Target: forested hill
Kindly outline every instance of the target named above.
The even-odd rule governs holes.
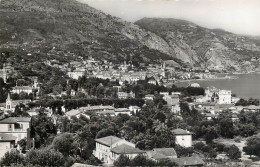
[[[132,23],[123,21],[119,18],[108,15],[85,4],[80,3],[75,0],[1,0],[0,5],[0,49],[5,50],[7,49],[13,52],[19,52],[20,56],[27,53],[37,60],[52,59],[63,61],[68,61],[72,59],[76,59],[80,56],[91,56],[98,59],[105,59],[123,62],[127,56],[134,62],[159,62],[163,60],[173,59],[182,65],[182,61],[176,58],[174,54],[168,54],[160,50],[166,50],[167,44],[161,37],[144,30]]]
[[[252,57],[260,58],[260,38],[240,35],[235,34],[218,29],[210,29],[204,28],[193,23],[187,21],[174,19],[152,18],[144,18],[134,23],[141,27],[154,33],[164,39],[172,50],[175,52],[177,58],[181,58],[183,61],[188,62],[196,66],[217,67],[217,66],[232,70],[245,70],[249,71],[259,67],[259,61],[251,61]]]

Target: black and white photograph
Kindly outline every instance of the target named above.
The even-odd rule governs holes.
[[[260,167],[260,0],[0,0],[0,167],[161,167]]]

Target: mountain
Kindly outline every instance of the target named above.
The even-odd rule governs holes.
[[[260,49],[260,40],[256,38],[233,34],[219,29],[207,29],[187,21],[174,19],[146,18],[140,20],[135,23],[127,22],[119,18],[104,13],[85,4],[80,3],[75,0],[0,0],[0,52],[8,50],[12,55],[17,55],[8,60],[20,67],[21,61],[27,62],[31,65],[35,62],[42,62],[46,60],[54,59],[61,63],[73,60],[80,60],[89,56],[93,57],[99,60],[105,59],[116,62],[121,62],[130,60],[134,63],[142,62],[147,63],[156,63],[166,60],[173,60],[175,66],[215,67],[222,68],[229,70],[245,70],[249,71],[259,67],[259,61],[251,61],[251,57],[259,57]]]
[[[168,44],[159,36],[143,29],[132,23],[124,21],[119,18],[106,14],[87,5],[78,2],[74,0],[0,0],[0,51],[7,50],[10,52],[16,52],[24,59],[35,59],[32,61],[43,61],[49,59],[55,59],[61,62],[68,62],[72,60],[81,60],[81,57],[91,56],[97,59],[106,59],[117,62],[122,62],[125,60],[132,60],[132,62],[149,62],[147,63],[160,62],[163,60],[174,60],[178,66],[183,64],[182,60],[177,59],[175,55],[167,53]],[[167,50],[162,53],[161,50]]]
[[[141,27],[159,36],[168,44],[169,48],[169,52],[163,52],[167,54],[175,53],[176,57],[194,66],[207,67],[223,68],[229,70],[238,70],[236,71],[245,70],[250,71],[255,69],[259,67],[259,61],[251,61],[252,57],[260,57],[260,40],[256,38],[247,36],[234,34],[220,29],[210,29],[204,28],[193,23],[187,21],[174,19],[156,18],[144,18],[134,23]]]

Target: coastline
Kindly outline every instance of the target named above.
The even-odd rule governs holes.
[[[190,82],[203,81],[221,80],[223,79],[227,79],[234,80],[232,79],[237,79],[240,77],[234,76],[229,76],[227,77],[223,77],[211,78],[201,79],[197,79],[183,80],[179,80],[174,83]]]

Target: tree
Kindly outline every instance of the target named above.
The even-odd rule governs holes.
[[[221,136],[228,138],[233,138],[234,134],[234,131],[233,122],[231,118],[223,117],[224,118],[220,118],[219,127],[220,132]]]
[[[176,145],[175,149],[178,156],[179,157],[186,157],[192,155],[193,153],[194,152],[192,147],[187,147],[187,148],[179,146],[180,145]]]
[[[45,143],[50,136],[56,135],[57,131],[56,127],[53,122],[52,118],[48,117],[47,116],[44,112],[45,112],[45,109],[41,108],[39,111],[39,115],[35,116],[33,116],[31,122],[30,126],[31,132],[30,130],[31,136],[35,138],[35,147],[38,148],[43,145],[45,145]]]
[[[11,166],[11,164],[22,164],[24,160],[24,156],[17,151],[9,151],[11,152],[6,152],[2,158],[0,162],[0,166]]]
[[[65,134],[60,134],[60,135],[55,137],[52,143],[52,145],[55,150],[61,152],[66,158],[69,155],[73,155],[74,152],[76,148],[76,146],[74,142],[74,138],[72,133],[63,133]]]
[[[26,148],[27,144],[27,138],[23,138],[25,139],[20,139],[22,140],[18,141],[18,145],[22,148],[22,153],[25,153]]]
[[[118,160],[114,161],[114,165],[118,167],[129,166],[130,166],[131,160],[130,162],[130,158],[122,154],[116,159]]]
[[[227,153],[227,155],[230,159],[235,160],[239,160],[237,159],[241,158],[241,152],[237,146],[235,145],[231,145],[228,150]]]
[[[251,137],[247,140],[246,145],[243,149],[244,153],[245,151],[246,153],[247,154],[251,156],[251,155],[260,156],[260,136],[253,136]]]
[[[33,149],[29,151],[26,155],[26,159],[25,159],[28,164],[44,166],[63,166],[65,162],[65,160],[62,154],[62,153],[56,151],[51,149],[43,148],[45,149]]]

